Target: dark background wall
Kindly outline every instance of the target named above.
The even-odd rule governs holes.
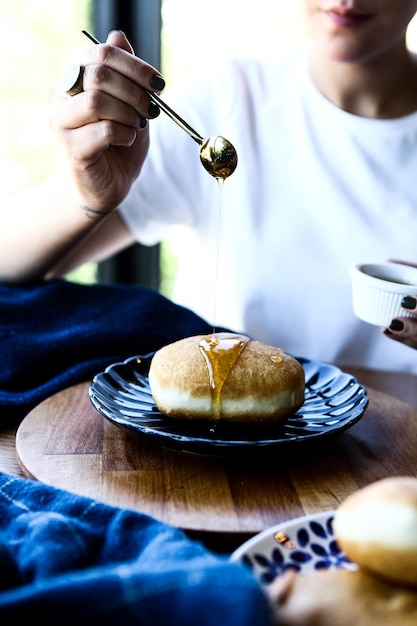
[[[92,20],[94,35],[101,41],[105,40],[110,30],[119,29],[124,31],[132,44],[136,54],[159,69],[161,60],[161,0],[93,0],[93,11]],[[111,283],[140,284],[158,289],[159,284],[159,246],[148,247],[136,244],[115,256],[115,257],[100,264],[98,270],[98,282]]]

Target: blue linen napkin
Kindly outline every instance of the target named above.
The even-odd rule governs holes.
[[[229,562],[226,557],[214,555],[199,543],[188,538],[182,531],[166,525],[144,514],[114,507],[33,481],[0,473],[0,624],[11,624],[22,618],[33,620],[39,619],[44,626],[65,622],[83,626],[197,626],[271,626],[268,604],[261,586],[243,565]]]
[[[0,428],[5,419],[19,419],[41,401],[68,386],[87,380],[110,364],[138,354],[147,354],[170,342],[195,334],[205,334],[212,331],[212,327],[192,311],[175,304],[154,290],[135,285],[82,285],[61,280],[21,285],[0,284]]]

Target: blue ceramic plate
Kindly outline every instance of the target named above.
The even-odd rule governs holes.
[[[334,514],[334,510],[322,513],[303,517],[281,524],[272,527],[258,534],[243,544],[231,556],[229,560],[246,564],[262,584],[266,586],[271,583],[278,576],[289,569],[305,573],[320,569],[332,569],[341,568],[355,570],[357,566],[351,563],[340,549],[334,537],[332,525]]]
[[[220,423],[198,420],[180,420],[166,417],[155,407],[147,376],[152,355],[132,357],[123,362],[113,364],[95,376],[89,388],[90,399],[94,407],[107,419],[120,428],[148,437],[158,444],[186,452],[220,456],[229,456],[274,450],[278,447],[310,442],[335,434],[352,426],[362,417],[368,404],[365,388],[351,375],[332,365],[323,364],[303,358],[296,357],[304,367],[306,383],[305,402],[298,412],[279,425],[248,425]]]

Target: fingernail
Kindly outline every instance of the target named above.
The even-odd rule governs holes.
[[[140,123],[140,127],[141,129],[145,129],[146,128],[148,124],[148,120],[145,118],[141,118]]]
[[[151,79],[150,83],[152,88],[157,90],[160,91],[164,89],[165,87],[165,81],[162,77],[158,75],[154,75]]]
[[[398,331],[402,331],[404,328],[404,324],[402,321],[395,319],[393,319],[389,327],[390,330]]]
[[[150,117],[153,118],[157,117],[160,113],[160,109],[159,108],[154,102],[150,102],[149,108],[148,111]]]
[[[402,307],[408,309],[413,309],[416,307],[417,303],[417,302],[416,298],[408,296],[407,296],[402,299],[401,304]]]

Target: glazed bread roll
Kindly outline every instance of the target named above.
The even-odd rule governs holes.
[[[149,383],[156,406],[164,414],[174,418],[227,420],[232,422],[261,423],[282,421],[301,407],[304,402],[305,384],[304,370],[301,364],[281,350],[250,339],[243,335],[231,333],[214,333],[210,335],[192,336],[167,345],[156,352],[150,364]]]
[[[368,571],[391,581],[405,585],[417,586],[417,477],[392,477],[375,482],[357,491],[347,498],[337,509],[333,523],[334,535],[340,547],[349,559]]]
[[[267,589],[275,624],[282,626],[311,625],[318,626],[415,626],[417,622],[417,593],[415,589],[390,583],[363,570],[351,571],[344,569],[315,570],[304,574],[289,570],[277,578]]]

